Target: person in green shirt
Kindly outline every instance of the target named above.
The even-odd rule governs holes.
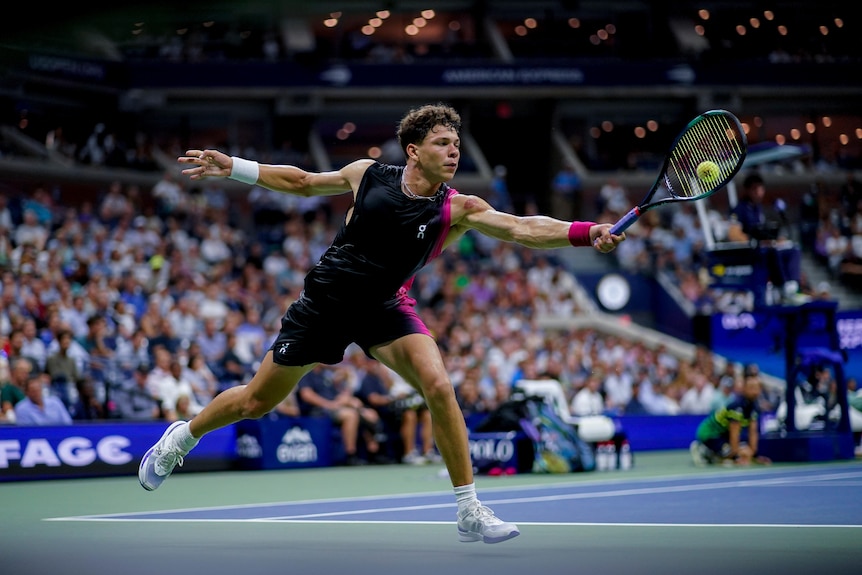
[[[759,423],[761,412],[758,402],[762,389],[760,378],[756,375],[747,375],[741,393],[734,396],[728,404],[715,410],[701,422],[697,429],[696,438],[689,446],[695,466],[704,466],[712,463],[747,465],[753,462],[765,464],[772,463],[768,458],[758,455]]]

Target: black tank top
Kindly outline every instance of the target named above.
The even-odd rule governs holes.
[[[388,303],[395,306],[412,284],[413,277],[427,262],[440,254],[451,224],[450,209],[451,197],[457,192],[444,184],[432,199],[417,199],[408,197],[401,190],[402,167],[373,163],[365,172],[356,196],[351,219],[343,223],[331,245],[305,279],[304,296],[317,303],[331,303],[351,305]]]

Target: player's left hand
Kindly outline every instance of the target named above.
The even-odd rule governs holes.
[[[624,232],[618,235],[609,233],[613,224],[596,224],[590,228],[590,235],[593,247],[598,251],[602,253],[607,253],[613,251],[617,245],[627,238]]]
[[[190,179],[197,180],[207,177],[226,177],[230,176],[232,168],[232,159],[228,155],[216,150],[193,150],[186,151],[185,155],[178,158],[177,161],[182,164],[192,164],[195,166],[183,170],[181,174],[189,176]]]

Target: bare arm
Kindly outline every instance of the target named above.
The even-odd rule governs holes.
[[[326,399],[309,387],[301,387],[298,391],[300,398],[305,402],[315,407],[323,409],[334,409],[338,407],[337,402]]]
[[[479,197],[466,195],[455,195],[452,200],[452,229],[447,239],[447,245],[462,235],[469,229],[473,229],[485,235],[502,241],[513,242],[530,248],[541,249],[561,248],[572,246],[569,235],[572,223],[541,215],[529,216],[518,216],[494,210],[486,201]],[[609,252],[625,239],[625,234],[611,235],[609,231],[612,224],[591,224],[589,231],[589,242],[600,252]]]
[[[740,446],[741,424],[737,421],[730,421],[728,429],[728,441],[730,448],[729,456],[736,456],[739,454]]]
[[[355,193],[366,170],[374,161],[369,159],[355,161],[339,170],[319,173],[307,171],[294,166],[250,163],[256,165],[258,172],[255,184],[272,190],[306,197],[313,196],[336,195],[351,190]],[[187,150],[185,155],[178,158],[178,163],[192,166],[181,171],[193,181],[211,177],[227,177],[236,176],[234,158],[216,150],[193,150]]]

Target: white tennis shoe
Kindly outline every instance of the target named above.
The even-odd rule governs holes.
[[[172,432],[188,422],[178,421],[171,424],[163,434],[158,442],[145,453],[141,461],[138,474],[141,485],[148,491],[152,491],[158,488],[171,473],[177,465],[182,466],[184,456],[188,454],[188,450],[183,449]]]
[[[695,440],[690,443],[690,452],[694,465],[698,467],[706,467],[710,462],[708,456],[705,452],[705,446],[697,440]]]
[[[517,537],[520,533],[516,524],[504,522],[496,517],[493,511],[477,501],[462,512],[458,512],[458,524],[459,541],[464,542],[471,542],[482,541],[488,544],[499,543]]]

